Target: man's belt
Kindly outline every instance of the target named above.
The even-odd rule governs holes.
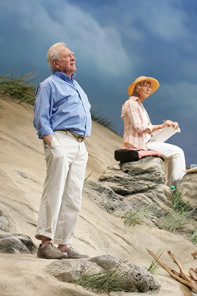
[[[79,142],[83,142],[85,139],[85,137],[78,135],[70,131],[67,131]]]
[[[59,129],[57,130],[53,130],[56,131],[62,131],[68,133],[69,133],[79,142],[83,142],[85,139],[85,137],[78,135],[68,130],[64,129]]]

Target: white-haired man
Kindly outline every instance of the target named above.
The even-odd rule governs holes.
[[[63,43],[56,43],[49,48],[47,55],[48,64],[52,73],[49,77],[39,84],[36,94],[36,100],[34,110],[34,126],[38,133],[38,138],[43,139],[47,171],[41,201],[37,227],[36,238],[42,241],[37,252],[37,256],[41,258],[51,259],[74,258],[82,258],[87,256],[79,253],[71,247],[73,235],[81,205],[82,191],[88,155],[84,141],[86,137],[90,136],[91,130],[91,122],[90,105],[87,96],[75,79],[74,73],[76,69],[74,53]],[[54,244],[58,245],[55,248]]]

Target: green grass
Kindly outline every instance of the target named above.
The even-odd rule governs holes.
[[[192,240],[193,244],[195,244],[196,246],[197,242],[197,231],[195,231],[192,235]]]
[[[18,99],[20,103],[25,102],[29,104],[34,105],[35,99],[35,93],[36,87],[31,84],[32,83],[32,79],[33,73],[29,73],[23,77],[19,77],[11,75],[12,74],[6,74],[2,76],[0,76],[0,97],[12,97],[10,98]]]
[[[151,213],[151,211],[150,206],[145,206],[147,207],[144,207],[135,211],[130,211],[125,213],[122,217],[123,220],[125,225],[134,226],[138,224],[142,224],[146,215],[150,215]]]
[[[125,277],[126,273],[120,276],[118,273],[118,268],[115,269],[102,272],[91,275],[83,274],[81,276],[75,283],[76,285],[80,285],[84,288],[88,290],[90,290],[96,293],[107,293],[107,294],[112,291],[127,291],[125,284],[124,275]]]
[[[157,269],[158,269],[159,265],[155,259],[153,259],[150,265],[147,269],[147,271],[151,273],[151,274],[155,274]],[[164,250],[158,255],[157,256],[158,260],[162,255],[164,251]]]
[[[156,260],[154,259],[153,259],[150,265],[147,269],[147,271],[151,273],[151,274],[155,274],[157,269],[158,269],[158,265],[159,266]]]
[[[113,131],[114,131],[114,127],[111,121],[101,115],[98,114],[98,112],[96,112],[93,110],[91,110],[91,112],[92,120],[104,126]]]
[[[172,211],[168,213],[164,216],[160,218],[158,226],[161,229],[163,229],[170,232],[174,232],[178,230],[183,230],[185,225],[188,220],[192,215],[192,211],[178,211],[172,210]],[[124,224],[130,226],[135,226],[135,225],[144,223],[144,220],[145,216],[153,215],[153,213],[150,206],[148,206],[138,210],[126,212],[124,216],[122,216],[123,221],[124,219]]]
[[[191,208],[187,203],[182,200],[182,196],[180,191],[177,191],[172,193],[172,209],[166,214],[160,217],[158,221],[158,227],[165,230],[170,232],[181,231],[185,229],[186,229],[185,226],[187,222],[188,224],[188,219],[191,219],[194,211]],[[146,217],[155,215],[153,211],[152,209],[151,211],[151,206],[147,206],[140,209],[130,211],[125,213],[122,217],[123,220],[125,225],[133,226],[144,223]],[[192,240],[197,242],[197,232],[195,236],[193,233],[193,238]]]
[[[91,176],[94,170],[92,170],[87,176],[84,180],[84,184],[87,184],[88,182],[89,177]]]
[[[189,204],[183,201],[181,191],[176,190],[176,191],[172,193],[172,203],[173,207],[172,205],[173,210],[183,213],[187,212],[191,210],[190,206],[188,205]]]
[[[8,97],[19,100],[19,103],[25,102],[31,105],[34,105],[35,101],[35,93],[36,87],[32,83],[34,80],[33,75],[34,77],[34,72],[32,72],[22,77],[17,76],[12,74],[7,74],[0,76],[0,98],[7,97]],[[112,122],[103,116],[98,114],[99,113],[92,110],[91,111],[92,120],[98,123],[115,132],[114,129]]]
[[[184,230],[185,225],[192,216],[193,212],[191,208],[187,203],[183,201],[181,192],[177,190],[174,192],[172,192],[172,211],[170,212],[166,215],[161,218],[159,224],[159,228],[162,229],[172,232]]]
[[[171,211],[173,212],[169,212],[168,214],[161,218],[161,219],[159,223],[159,228],[167,231],[174,232],[179,230],[179,231],[183,230],[186,223],[188,219],[189,218],[191,217],[191,213],[189,212],[179,212]]]

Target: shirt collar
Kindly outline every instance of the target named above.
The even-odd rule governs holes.
[[[139,99],[139,98],[135,96],[131,96],[128,98],[134,101],[138,101]]]
[[[138,97],[135,96],[131,96],[128,98],[134,101],[137,101],[138,103],[139,104],[143,106],[143,105]]]
[[[74,72],[72,75],[72,80],[70,77],[70,76],[62,72],[56,71],[54,71],[53,74],[57,76],[63,80],[66,81],[72,81],[74,78],[75,80],[76,75]]]

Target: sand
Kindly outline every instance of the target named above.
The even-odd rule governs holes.
[[[38,247],[39,241],[34,238],[36,224],[45,173],[45,164],[42,141],[38,139],[32,123],[33,117],[33,106],[21,104],[9,99],[0,101],[1,106],[0,111],[0,208],[10,219],[10,232],[29,235]],[[90,256],[96,256],[104,254],[110,254],[130,261],[142,267],[148,267],[153,259],[146,253],[146,247],[157,253],[165,250],[161,260],[176,269],[176,267],[169,258],[166,251],[170,249],[181,262],[186,273],[190,267],[196,267],[197,263],[190,254],[197,249],[180,235],[174,234],[144,225],[138,225],[134,227],[125,226],[120,219],[107,213],[86,197],[84,192],[82,208],[73,241],[73,246]],[[86,296],[95,294],[75,285],[61,282],[51,276],[44,271],[44,267],[53,261],[38,259],[35,255],[13,254],[0,254],[0,296],[55,296],[82,295]],[[92,135],[86,142],[89,155],[89,159],[86,174],[89,180],[96,180],[107,167],[116,163],[113,156],[114,150],[121,147],[122,138],[97,123],[93,123]],[[152,294],[160,296],[189,296],[194,295],[191,290],[173,279],[163,270],[159,267],[155,275],[160,281],[162,285],[160,291]],[[146,294],[138,293],[116,293],[115,295],[127,295],[140,296]]]

